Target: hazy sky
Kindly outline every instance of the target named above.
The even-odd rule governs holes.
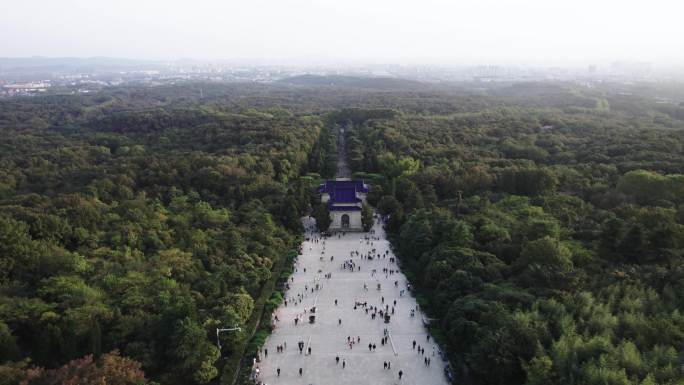
[[[621,0],[366,0],[88,0],[0,0],[0,56],[104,56],[146,59],[258,59],[327,62],[381,62],[466,64],[501,63],[537,64],[579,64],[617,60],[648,61],[658,64],[684,64],[684,0],[653,0],[643,1]]]

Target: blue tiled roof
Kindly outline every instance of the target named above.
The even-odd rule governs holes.
[[[329,193],[329,199],[327,203],[329,210],[334,211],[357,211],[361,210],[360,204],[363,200],[356,195],[359,193],[368,193],[368,186],[361,180],[329,180],[319,186],[319,193]]]
[[[354,188],[356,192],[363,193],[368,193],[369,190],[367,185],[365,184],[363,180],[358,179],[356,180],[347,180],[343,181],[333,180],[328,180],[324,183],[319,186],[319,193],[325,193],[332,194],[336,188]]]
[[[333,194],[331,194],[331,200],[337,203],[354,203],[359,202],[362,200],[356,197],[356,191],[354,188],[346,187],[337,187],[337,185],[334,189]]]

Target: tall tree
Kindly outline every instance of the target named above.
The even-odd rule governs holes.
[[[322,232],[327,231],[331,223],[330,213],[328,209],[327,204],[321,203],[315,207],[313,212],[313,216],[316,221],[316,225],[318,230]]]
[[[364,202],[362,207],[361,218],[362,224],[364,231],[368,232],[373,227],[374,223],[373,211],[370,206],[366,203]]]

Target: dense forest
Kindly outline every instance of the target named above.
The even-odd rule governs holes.
[[[388,219],[387,226],[405,271],[416,286],[425,310],[432,316],[431,330],[439,336],[460,376],[468,384],[682,384],[684,379],[684,123],[681,104],[656,102],[652,89],[572,89],[522,85],[491,91],[505,102],[498,106],[464,112],[414,113],[397,109],[343,110],[339,123],[348,125],[349,160],[357,175],[375,183],[370,200]]]
[[[263,286],[276,277],[286,258],[296,254],[301,238],[300,215],[308,210],[315,180],[302,176],[309,171],[326,171],[320,140],[323,124],[319,117],[277,108],[255,110],[241,106],[225,108],[175,94],[176,89],[126,90],[91,97],[54,96],[0,102],[0,363],[0,383],[67,383],[75,371],[87,382],[113,372],[129,373],[132,383],[144,378],[166,384],[200,384],[219,379],[230,384],[250,334],[249,326],[258,318],[271,292],[262,293]],[[216,329],[239,325],[243,331],[221,334],[222,352],[217,348]]]
[[[279,301],[278,287],[301,240],[300,217],[316,207],[315,184],[335,173],[335,126],[346,126],[348,160],[355,173],[373,185],[368,199],[384,217],[397,254],[431,320],[431,329],[445,349],[460,379],[475,384],[682,384],[684,368],[684,93],[676,86],[603,84],[590,87],[568,83],[419,85],[408,82],[379,82],[358,89],[358,80],[341,79],[343,87],[307,78],[280,84],[187,84],[174,86],[113,88],[94,94],[7,99],[0,104],[0,384],[139,383],[181,384],[234,383],[242,357],[249,356],[260,321]],[[221,333],[221,351],[217,348],[216,329],[237,326],[242,331]]]

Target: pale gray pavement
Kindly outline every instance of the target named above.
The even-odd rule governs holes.
[[[381,272],[383,268],[398,270],[396,263],[389,262],[393,255],[380,225],[376,224],[374,233],[348,233],[342,236],[333,235],[324,242],[305,241],[286,295],[287,305],[280,305],[275,314],[280,321],[274,321],[276,328],[265,344],[268,355],[261,354],[261,361],[256,364],[260,370],[259,380],[269,385],[309,384],[318,385],[374,385],[395,384],[438,385],[447,384],[443,371],[445,363],[440,357],[439,348],[431,339],[427,343],[422,311],[417,310],[413,318],[409,312],[417,306],[416,301],[406,289],[406,277],[398,272],[387,276]],[[383,307],[382,296],[390,310],[396,299],[395,313],[387,325],[379,316],[373,321],[361,306],[354,309],[355,301],[367,302],[368,306]],[[382,256],[371,261],[358,256],[350,257],[350,252],[357,251],[361,254],[367,254],[373,249]],[[341,264],[350,258],[362,270],[353,272],[342,269]],[[381,345],[384,328],[388,328],[391,337],[388,345]],[[307,322],[312,306],[316,306],[316,320],[314,324]],[[426,350],[422,356],[412,346],[413,340]],[[347,336],[362,339],[350,349]],[[300,354],[297,347],[298,341],[305,341],[304,353]],[[383,370],[383,360],[391,363],[391,370]],[[375,352],[369,352],[368,342],[376,344]],[[287,344],[283,353],[277,353],[277,346]],[[424,363],[425,356],[431,358],[431,365],[427,368]],[[295,302],[299,293],[304,296],[300,304]],[[303,316],[296,327],[293,320],[298,316]],[[363,237],[378,237],[380,240],[364,240]],[[304,221],[308,229],[313,225],[313,221]],[[310,292],[317,282],[321,289]],[[377,274],[371,278],[372,269],[377,269]],[[402,379],[397,378],[399,370],[403,371]],[[309,345],[312,350],[311,356],[306,354]],[[279,378],[276,374],[277,367],[282,370]],[[319,235],[306,231],[309,237]],[[342,360],[346,360],[346,367],[342,369]],[[338,365],[335,361],[336,356],[341,357]],[[303,375],[299,376],[299,368],[303,368]],[[381,290],[377,290],[377,283],[381,283]],[[331,272],[331,279],[325,277]],[[369,287],[364,291],[364,283]],[[406,291],[400,296],[401,289]],[[390,250],[384,259],[386,250]],[[393,283],[398,280],[398,287]]]

